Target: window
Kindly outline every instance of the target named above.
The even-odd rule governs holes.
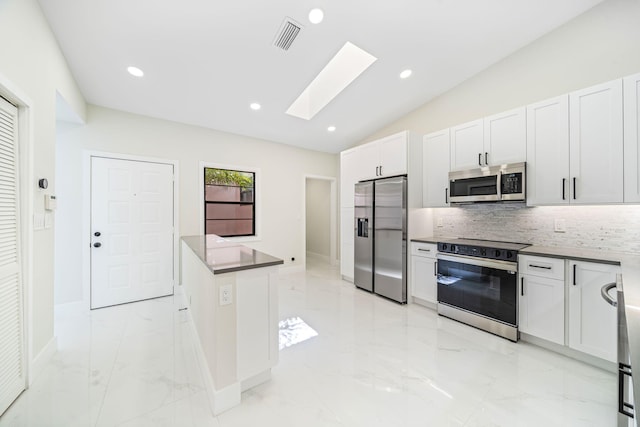
[[[256,235],[255,218],[255,173],[234,170],[204,167],[204,208],[205,234],[215,234],[223,237],[246,236],[252,236]]]

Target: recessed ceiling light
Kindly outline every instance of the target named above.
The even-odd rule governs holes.
[[[330,126],[326,129],[330,132],[334,132],[336,129],[336,127],[334,126]]]
[[[251,102],[250,107],[251,109],[256,111],[261,109],[261,105],[258,103],[254,103],[256,102],[252,103]]]
[[[317,24],[323,21],[324,14],[322,10],[323,9],[315,8],[309,12],[309,17],[308,15],[309,21],[313,24]]]
[[[136,67],[132,66],[129,66],[127,69],[128,72],[132,75],[136,77],[140,77],[144,76],[144,72],[140,69]]]
[[[407,69],[403,71],[399,75],[401,79],[405,79],[411,76],[412,74],[412,70],[408,69]]]

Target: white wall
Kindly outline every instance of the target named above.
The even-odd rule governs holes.
[[[22,139],[32,137],[33,150],[30,156],[33,163],[33,173],[28,183],[21,182],[21,197],[33,198],[33,213],[44,213],[44,190],[36,190],[37,178],[48,178],[50,185],[46,193],[56,194],[54,154],[55,146],[56,93],[59,92],[81,118],[85,115],[84,100],[70,72],[37,2],[33,0],[1,0],[0,5],[0,38],[3,42],[0,48],[0,92],[11,100],[11,88],[24,94],[31,104],[28,113],[32,135],[22,135]],[[30,308],[31,326],[31,353],[35,358],[53,339],[53,319],[54,235],[53,228],[33,232],[33,239],[22,243],[33,247],[33,263],[31,267],[32,291],[32,304]],[[33,230],[30,220],[20,226]]]
[[[59,128],[57,149],[58,167],[65,169],[65,179],[58,190],[60,213],[67,213],[67,217],[57,216],[58,226],[64,228],[69,244],[69,250],[58,261],[60,268],[77,269],[82,252],[82,230],[78,215],[83,206],[82,191],[82,166],[83,150],[107,152],[160,158],[179,161],[179,235],[195,235],[200,233],[200,181],[199,162],[203,161],[217,164],[249,167],[259,169],[260,188],[256,198],[261,200],[260,241],[245,243],[249,246],[283,259],[290,265],[291,256],[296,258],[294,265],[302,265],[305,251],[304,209],[305,203],[303,196],[306,175],[338,177],[338,155],[317,152],[218,131],[126,113],[89,105],[87,111],[87,124],[78,126],[71,125]],[[74,283],[64,289],[65,295],[59,295],[60,300],[76,300],[82,297],[81,282],[76,270]]]
[[[327,180],[307,178],[306,183],[306,251],[312,254],[319,255],[329,260],[330,254],[330,208],[331,182]]]

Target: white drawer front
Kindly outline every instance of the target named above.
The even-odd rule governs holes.
[[[436,244],[417,242],[411,242],[411,255],[426,257],[435,258],[437,253],[437,246]]]
[[[524,274],[541,277],[554,278],[552,279],[564,280],[564,267],[565,263],[564,259],[524,255],[519,255],[519,274]]]

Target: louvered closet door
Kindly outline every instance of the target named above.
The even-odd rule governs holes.
[[[25,388],[23,329],[22,306],[22,290],[19,263],[18,221],[17,140],[17,109],[0,97],[0,416]]]

